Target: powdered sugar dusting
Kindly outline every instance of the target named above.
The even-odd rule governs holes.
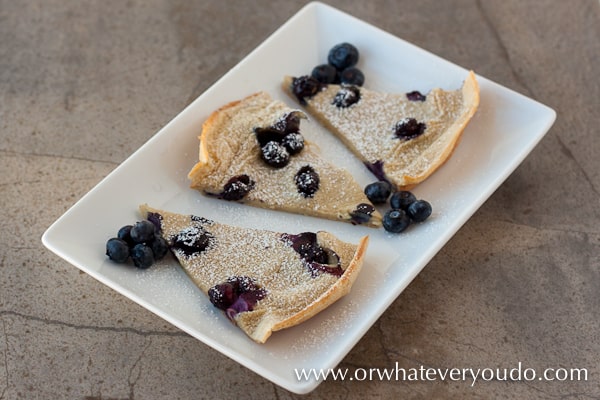
[[[345,108],[335,106],[335,99],[341,90],[339,85],[330,85],[315,96],[307,99],[309,109],[328,125],[330,125],[342,139],[350,144],[363,161],[371,163],[383,160],[388,173],[398,171],[404,174],[415,174],[427,167],[430,162],[427,153],[428,149],[436,146],[436,142],[443,141],[443,134],[460,114],[463,108],[462,94],[460,90],[453,91],[433,90],[428,94],[425,101],[410,101],[405,94],[394,94],[377,92],[364,88],[360,88],[360,101]],[[425,122],[427,127],[422,135],[410,140],[401,140],[394,134],[396,124],[404,118],[414,118],[420,122]]]
[[[319,323],[306,330],[291,346],[292,351],[299,353],[304,353],[311,350],[322,347],[323,342],[329,340],[337,340],[345,335],[349,328],[349,321],[354,321],[357,315],[358,303],[349,301],[341,305],[336,305],[335,314],[331,315],[327,315],[327,318],[323,318]]]
[[[187,234],[207,232],[215,239],[210,246],[201,251],[191,254],[175,250],[175,255],[186,272],[205,294],[213,286],[224,282],[232,276],[247,276],[255,280],[256,284],[265,289],[268,295],[257,304],[253,311],[238,314],[237,321],[252,330],[263,318],[265,313],[275,320],[283,320],[304,309],[330,288],[339,278],[326,272],[315,274],[309,270],[299,255],[284,238],[281,233],[236,227],[198,219],[194,220],[188,216],[160,211],[163,236],[169,241],[183,232]],[[340,258],[342,268],[346,269],[353,257],[357,246],[340,242],[335,250]],[[326,244],[333,245],[332,238],[326,238]]]
[[[266,93],[245,100],[233,108],[223,110],[220,115],[223,120],[218,140],[210,135],[201,143],[209,154],[213,155],[213,162],[202,166],[202,179],[198,181],[195,187],[209,193],[217,194],[221,192],[226,182],[233,176],[246,175],[256,184],[241,201],[250,205],[287,211],[332,219],[350,221],[350,214],[358,204],[369,202],[363,192],[363,188],[357,183],[349,172],[328,162],[326,152],[320,152],[315,145],[307,140],[301,152],[289,158],[289,162],[284,168],[274,168],[261,160],[261,151],[253,130],[257,127],[268,127],[281,122],[283,117],[294,111],[281,102],[272,100]],[[319,176],[319,189],[311,196],[305,196],[299,191],[294,178],[301,168],[308,165],[313,168]],[[376,214],[373,219],[375,226],[380,222],[380,216]]]

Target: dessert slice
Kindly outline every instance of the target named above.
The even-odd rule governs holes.
[[[363,237],[357,245],[344,242],[327,232],[289,234],[256,229],[241,228],[215,222],[198,216],[178,214],[141,205],[139,210],[143,216],[154,223],[187,274],[202,291],[209,296],[211,302],[220,309],[251,338],[257,342],[264,343],[273,332],[296,325],[312,317],[348,293],[361,269],[369,237]]]
[[[427,178],[450,157],[460,138],[464,129],[474,114],[479,104],[479,87],[473,72],[469,72],[461,88],[450,91],[435,88],[425,95],[417,91],[398,94],[382,93],[354,85],[323,84],[308,76],[284,78],[282,86],[289,95],[304,105],[307,111],[344,142],[347,147],[362,160],[367,167],[378,179],[388,181],[399,189],[409,189]]]
[[[368,200],[361,187],[347,171],[331,164],[323,158],[312,143],[305,141],[300,131],[300,121],[306,117],[303,112],[289,108],[283,102],[273,100],[266,92],[259,92],[241,100],[232,102],[213,112],[203,124],[200,140],[199,161],[188,174],[192,188],[221,199],[241,202],[254,206],[349,222],[374,227],[381,227],[381,215]]]

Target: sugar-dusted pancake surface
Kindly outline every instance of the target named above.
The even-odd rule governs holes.
[[[192,187],[206,194],[259,207],[342,221],[374,227],[381,227],[381,216],[365,196],[363,189],[346,170],[334,165],[324,158],[316,145],[302,139],[300,124],[306,116],[302,111],[291,109],[283,103],[273,99],[266,92],[259,92],[238,101],[234,101],[213,112],[203,125],[200,140],[199,161],[188,174]],[[300,149],[289,150],[289,136],[294,136]]]
[[[478,108],[479,102],[479,88],[474,72],[469,72],[461,88],[454,90],[433,89],[427,95],[418,92],[404,93],[384,93],[353,85],[323,84],[312,81],[310,77],[285,77],[282,84],[283,90],[304,106],[308,113],[317,119],[329,130],[341,139],[345,144],[379,179],[388,181],[399,189],[409,189],[427,178],[448,160],[458,143],[465,128]]]
[[[273,332],[299,324],[320,312],[348,293],[361,270],[369,238],[364,236],[357,244],[348,243],[327,232],[280,233],[266,230],[243,228],[220,223],[202,217],[175,213],[142,205],[140,211],[143,217],[153,222],[186,273],[203,292],[208,295],[213,304],[224,311],[225,315],[256,342],[264,343]]]

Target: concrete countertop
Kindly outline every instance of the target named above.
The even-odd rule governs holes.
[[[39,239],[47,227],[193,100],[300,9],[306,2],[148,0],[113,1],[0,1],[0,345],[0,399],[100,399],[299,398],[208,347],[85,274],[44,248]],[[600,3],[595,0],[517,0],[331,1],[332,5],[412,43],[557,110],[557,122],[530,155],[425,268],[340,363],[340,369],[403,368],[529,368],[538,372],[554,368],[554,381],[521,379],[408,381],[368,380],[326,381],[305,398],[352,399],[375,398],[515,398],[600,398],[600,161],[599,143],[600,103]],[[579,380],[566,374],[574,370],[581,372]]]

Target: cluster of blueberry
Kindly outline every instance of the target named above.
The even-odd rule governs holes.
[[[388,232],[399,233],[405,230],[414,222],[423,222],[432,214],[432,207],[430,203],[425,200],[417,199],[413,193],[405,190],[392,193],[392,187],[387,181],[377,181],[366,186],[365,193],[368,199],[374,204],[382,205],[387,203],[389,198],[390,209],[385,213],[383,219],[383,226]]]
[[[261,157],[265,163],[275,168],[283,168],[289,163],[290,157],[301,152],[304,147],[304,138],[300,131],[300,120],[304,115],[296,111],[292,111],[282,117],[271,126],[264,128],[254,128],[256,139],[261,149]],[[307,165],[301,168],[295,176],[295,182],[299,192],[305,197],[312,197],[319,188],[320,179],[318,174],[312,167]],[[248,185],[247,186],[249,191],[252,187]]]
[[[328,54],[328,63],[315,66],[311,72],[311,76],[321,83],[326,84],[345,84],[361,86],[364,84],[365,78],[361,70],[356,67],[359,59],[359,53],[357,48],[349,43],[345,42],[336,45],[331,48]]]
[[[289,164],[290,156],[300,153],[304,147],[304,139],[300,131],[300,113],[293,111],[283,117],[273,125],[265,128],[254,128],[255,135],[261,149],[261,157],[267,164],[275,168],[282,168]]]
[[[135,266],[142,269],[149,268],[155,261],[163,258],[167,253],[169,249],[166,240],[158,233],[154,224],[147,220],[143,220],[131,225],[126,225],[119,229],[116,237],[110,238],[106,244],[106,255],[113,261],[119,263],[126,263],[130,257]]]
[[[300,103],[305,105],[306,101],[305,98],[312,97],[328,84],[340,84],[345,87],[334,100],[334,104],[339,107],[347,107],[357,102],[361,96],[358,87],[364,84],[365,78],[363,73],[356,65],[359,59],[359,53],[356,47],[349,43],[345,42],[336,45],[329,50],[328,57],[328,63],[315,66],[310,75],[304,75],[293,79],[292,84],[292,90]]]

